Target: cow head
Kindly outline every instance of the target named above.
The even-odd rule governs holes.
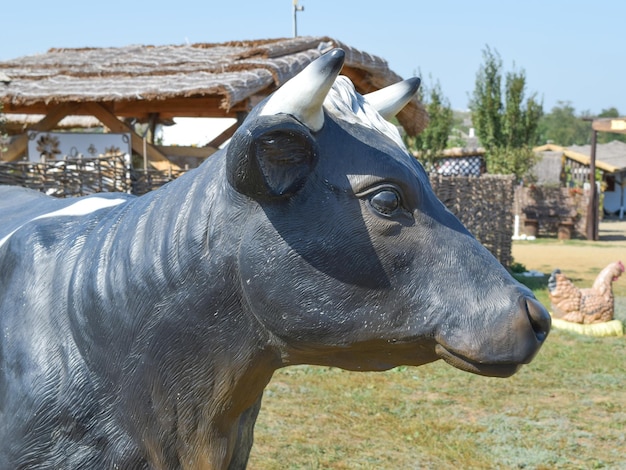
[[[478,243],[434,195],[423,167],[407,152],[395,127],[387,120],[400,110],[415,94],[420,80],[412,79],[363,97],[359,95],[346,77],[338,77],[345,55],[337,48],[321,57],[254,109],[234,136],[227,150],[227,177],[230,184],[251,205],[237,252],[241,282],[248,309],[275,340],[285,364],[302,363],[330,365],[359,370],[380,370],[403,364],[419,365],[441,358],[458,368],[485,375],[508,376],[533,358],[551,328],[549,315],[526,288],[517,283],[488,251]]]

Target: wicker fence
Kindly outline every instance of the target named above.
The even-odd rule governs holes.
[[[84,158],[34,163],[25,161],[13,162],[0,162],[0,184],[16,185],[36,189],[49,195],[59,197],[80,196],[100,192],[130,192],[130,182],[129,167],[122,155],[107,157],[83,159]]]
[[[165,172],[150,168],[146,170],[138,170],[130,169],[131,180],[132,179],[130,193],[137,195],[141,195],[156,189],[173,180],[185,173],[185,170],[170,170]]]
[[[124,154],[94,158],[67,158],[63,160],[35,163],[26,161],[10,162],[0,162],[0,184],[21,186],[35,189],[55,197],[64,197],[81,196],[101,192],[125,192],[139,195],[144,194],[159,187],[181,175],[183,170],[163,172],[155,169],[139,170],[131,168]]]
[[[33,188],[57,197],[79,196],[100,192],[125,192],[140,195],[155,189],[179,176],[183,171],[132,170],[122,155],[89,159],[69,159],[44,163],[18,162],[10,163],[0,162],[0,183]],[[488,175],[477,177],[436,175],[430,178],[434,191],[442,201],[495,257],[505,266],[511,266],[511,239],[513,232],[513,177]]]
[[[512,261],[512,246],[513,226],[514,176],[484,175],[479,177],[447,176],[431,176],[431,183],[436,194],[451,212],[455,214],[468,229],[504,266],[510,266]]]

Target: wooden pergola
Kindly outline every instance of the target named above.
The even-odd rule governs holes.
[[[351,79],[360,93],[369,93],[403,79],[390,70],[385,60],[361,51],[328,37],[299,37],[295,38],[208,44],[161,46],[132,46],[113,48],[50,49],[46,54],[22,57],[0,63],[0,101],[9,122],[12,116],[37,115],[35,122],[30,121],[19,134],[14,136],[0,159],[12,162],[24,158],[28,142],[27,130],[46,132],[57,129],[63,119],[72,116],[92,116],[112,133],[131,133],[132,152],[145,156],[153,167],[164,170],[175,166],[167,157],[174,156],[206,157],[233,134],[241,121],[253,106],[326,51],[334,47],[341,47],[347,53],[343,74]],[[157,123],[169,120],[175,117],[228,117],[238,119],[236,123],[203,148],[179,147],[168,148],[155,145],[153,141],[136,134],[130,122],[144,122],[153,130]],[[415,135],[425,128],[428,120],[426,110],[415,98],[398,116],[399,121],[409,135]]]
[[[598,213],[598,201],[597,197],[595,172],[596,166],[597,132],[609,132],[622,134],[626,134],[626,118],[598,118],[592,120],[592,134],[590,158],[590,175],[589,175],[591,187],[594,189],[591,193],[589,204],[589,210],[593,217],[588,217],[588,222],[586,230],[587,238],[591,240],[599,240]]]

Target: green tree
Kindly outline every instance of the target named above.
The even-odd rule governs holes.
[[[553,107],[550,113],[544,115],[540,121],[539,125],[540,143],[552,143],[563,146],[578,145],[590,144],[591,134],[591,123],[582,119],[589,116],[589,112],[584,112],[577,116],[574,108],[570,102],[566,101],[559,101],[555,107]]]
[[[485,156],[488,172],[493,173],[515,174],[520,179],[534,164],[537,159],[531,148],[538,142],[538,125],[543,113],[543,107],[535,92],[526,99],[526,76],[524,70],[508,72],[503,85],[502,61],[497,51],[490,49],[488,45],[483,51],[483,63],[477,72],[474,92],[470,104],[472,119],[478,137],[486,152]]]
[[[423,81],[418,94],[420,101],[424,104],[429,117],[429,122],[427,127],[418,135],[414,137],[405,136],[405,143],[410,150],[417,153],[419,159],[427,169],[431,168],[435,157],[441,154],[442,150],[448,146],[448,140],[451,133],[454,122],[453,112],[448,99],[443,95],[439,81],[436,81],[432,87],[427,87]]]
[[[472,115],[472,122],[482,145],[487,149],[502,145],[502,122],[503,108],[501,91],[502,73],[502,63],[499,55],[487,46],[483,53],[484,63],[477,73],[473,98],[470,102],[470,108]]]
[[[599,115],[597,116],[599,117],[616,118],[620,117],[619,111],[614,107],[610,107],[612,108],[603,109]]]
[[[552,143],[563,146],[580,145],[585,145],[590,144],[591,140],[592,130],[590,121],[593,117],[589,111],[584,111],[578,115],[570,102],[566,101],[559,101],[556,106],[552,108],[551,112],[543,116],[540,122],[539,129],[541,137],[541,143]],[[597,138],[597,143],[607,143],[614,140],[626,142],[626,135],[606,132],[599,132]],[[597,118],[613,118],[620,117],[618,109],[614,107],[604,109],[598,114]]]
[[[538,125],[543,113],[543,108],[537,97],[535,92],[524,102],[524,97],[526,85],[525,71],[514,72],[507,73],[505,89],[506,91],[505,97],[506,97],[503,121],[502,139],[505,147],[518,148],[526,146],[535,146],[538,142]]]

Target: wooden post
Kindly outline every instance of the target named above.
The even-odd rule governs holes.
[[[597,130],[593,129],[592,132],[591,148],[590,153],[590,175],[589,173],[590,190],[589,201],[587,213],[586,230],[587,239],[592,240],[598,240],[598,203],[595,174],[596,164]]]
[[[591,160],[595,166],[596,132],[608,132],[622,134],[626,134],[626,117],[621,117],[619,118],[598,118],[592,120],[592,127],[593,131],[592,138],[592,156]],[[620,208],[620,219],[623,219],[624,205],[624,181],[622,181],[622,196]],[[596,219],[596,228],[598,223],[597,218]],[[596,229],[596,238],[598,233],[597,228]],[[596,211],[597,209],[597,203],[596,205]]]
[[[49,111],[45,117],[38,122],[30,126],[29,130],[44,132],[53,129],[61,119],[70,114],[78,109],[78,105],[75,103],[64,103],[55,106]],[[20,135],[8,146],[7,151],[2,154],[2,159],[6,161],[15,161],[26,152],[28,144],[28,135],[27,132]]]
[[[157,113],[149,113],[148,121],[147,126],[147,139],[150,144],[155,144],[155,139],[156,127],[158,122],[159,114]]]

